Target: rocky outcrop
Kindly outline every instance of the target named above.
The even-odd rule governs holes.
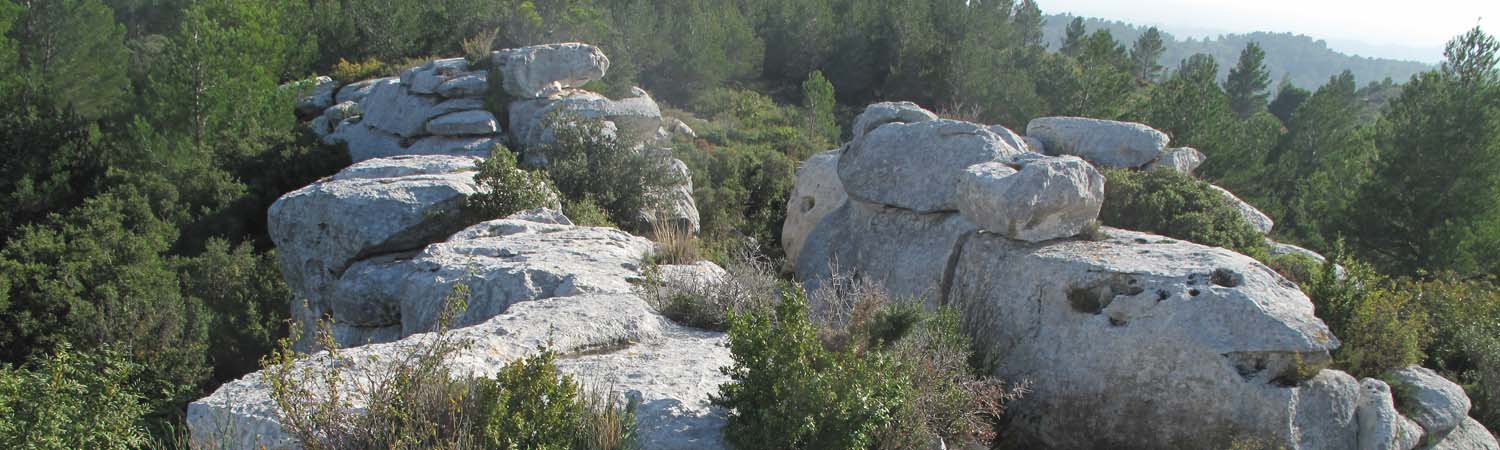
[[[639,143],[654,135],[661,126],[661,116],[660,109],[651,97],[640,90],[637,96],[616,101],[588,91],[570,90],[551,97],[516,101],[509,106],[512,134],[514,141],[521,149],[532,149],[550,143],[554,140],[551,120],[597,120],[607,123],[606,128],[618,130],[622,137],[631,143]]]
[[[999,161],[969,166],[958,179],[958,208],[963,217],[985,229],[1011,238],[1033,242],[1075,236],[1098,217],[1103,202],[1105,178],[1092,166],[1077,157],[1060,157],[1034,160],[1023,164],[1019,170]]]
[[[1166,134],[1141,124],[1075,117],[1045,117],[1032,120],[1027,127],[1026,134],[1041,141],[1048,155],[1074,155],[1100,166],[1122,168],[1140,168],[1158,159],[1166,149],[1169,138]]]
[[[1462,387],[1446,379],[1429,369],[1415,366],[1391,371],[1385,376],[1390,382],[1398,407],[1404,415],[1418,424],[1428,437],[1443,437],[1459,427],[1467,419],[1471,404]]]
[[[837,174],[837,164],[840,150],[836,149],[814,155],[802,163],[797,172],[797,179],[788,201],[785,220],[782,228],[781,243],[786,256],[785,264],[787,269],[794,269],[802,248],[807,241],[807,237],[825,216],[843,206],[847,199]]]
[[[521,303],[477,325],[450,331],[447,338],[470,343],[444,359],[455,376],[490,376],[511,361],[533,354],[545,346],[559,354],[558,369],[572,376],[584,387],[611,390],[637,402],[637,437],[646,449],[725,449],[721,436],[725,414],[709,404],[709,397],[726,378],[717,368],[731,364],[723,334],[685,329],[657,316],[643,300],[631,294],[590,294],[555,300]],[[301,448],[282,428],[265,372],[258,372],[224,385],[212,394],[189,405],[187,421],[195,448],[230,443],[230,448],[279,450]],[[366,391],[356,388],[383,376],[405,354],[437,337],[429,333],[411,336],[397,342],[369,345],[343,350],[336,364],[325,351],[295,362],[293,373],[308,374],[320,381],[309,383],[317,395],[326,395],[321,380],[337,363],[340,390],[356,409],[364,404]]]
[[[1096,217],[1104,181],[1093,167],[1076,158],[1019,152],[957,168],[951,158],[904,158],[899,154],[844,165],[855,145],[879,145],[882,134],[926,124],[931,127],[953,126],[918,113],[915,105],[880,104],[874,126],[855,126],[855,140],[841,149],[837,184],[827,182],[831,154],[821,154],[805,163],[788,205],[788,223],[782,235],[797,275],[813,290],[839,273],[881,283],[895,296],[922,296],[930,304],[957,307],[985,367],[1005,380],[1029,382],[1030,393],[1009,405],[1007,434],[1016,448],[1225,448],[1244,443],[1286,449],[1415,448],[1485,448],[1494,440],[1486,430],[1473,428],[1447,382],[1423,378],[1420,389],[1391,387],[1326,368],[1339,341],[1315,315],[1312,304],[1296,285],[1253,259],[1225,250],[1138,232],[1106,228],[1084,239],[1073,226]],[[1166,137],[1131,124],[1110,123],[1084,134],[1085,119],[1066,119],[1067,126],[1034,122],[1048,152],[1092,154],[1094,164],[1140,168],[1148,163],[1180,165],[1175,156],[1159,159]],[[955,181],[957,213],[940,208],[913,209],[910,202],[865,199],[919,185],[931,189]],[[842,203],[831,211],[797,207],[811,197],[814,208],[826,198]],[[938,139],[914,140],[912,153],[928,152]],[[892,173],[924,173],[921,185]],[[1402,402],[1403,395],[1423,395],[1428,401]],[[860,180],[864,196],[854,194],[850,179]],[[1138,158],[1101,164],[1102,156]],[[881,163],[914,167],[878,168]],[[847,201],[830,190],[846,190]],[[894,119],[904,113],[912,122]]]
[[[1210,185],[1211,188],[1220,193],[1229,204],[1238,210],[1244,219],[1255,229],[1262,234],[1269,234],[1274,226],[1273,220],[1268,216],[1248,203],[1239,198],[1231,192],[1223,188],[1214,185]]]
[[[693,193],[693,185],[689,169],[683,161],[673,158],[664,159],[670,166],[670,170],[681,182],[668,188],[663,192],[652,193],[661,201],[657,208],[651,208],[641,211],[637,219],[638,227],[643,233],[654,234],[657,228],[663,226],[695,235],[700,232],[700,219]]]
[[[296,110],[299,115],[310,116],[318,114],[324,109],[334,105],[334,93],[339,86],[331,77],[320,76],[313,79],[291,84],[303,93],[297,100]]]
[[[491,113],[484,110],[484,97],[488,85],[485,72],[472,70],[463,58],[437,60],[403,71],[401,76],[362,81],[345,86],[330,95],[329,104],[318,109],[310,128],[328,145],[344,145],[355,162],[390,156],[436,154],[486,155],[494,145],[502,141],[502,129]]]
[[[559,93],[566,89],[581,87],[591,81],[603,79],[611,63],[603,52],[591,45],[579,43],[561,43],[502,50],[491,53],[493,63],[504,80],[504,89],[511,95],[523,99],[548,97]]]
[[[840,155],[838,167],[839,178],[846,192],[850,197],[861,201],[892,206],[923,213],[957,210],[956,187],[959,173],[974,164],[1011,158],[1020,155],[1019,151],[1009,146],[997,135],[978,125],[950,120],[938,119],[911,123],[888,122],[865,133],[862,140],[850,144]]]

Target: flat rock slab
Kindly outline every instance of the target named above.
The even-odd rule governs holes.
[[[1076,117],[1044,117],[1032,120],[1027,127],[1026,134],[1041,141],[1045,150],[1051,155],[1071,155],[1080,157],[1097,165],[1120,168],[1140,168],[1156,160],[1165,150],[1169,139],[1166,134],[1142,124]]]

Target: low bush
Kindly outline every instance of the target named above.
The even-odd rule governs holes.
[[[1107,226],[1153,233],[1206,245],[1222,247],[1255,257],[1263,258],[1267,252],[1265,240],[1222,195],[1211,188],[1207,183],[1175,171],[1139,171],[1123,169],[1108,169],[1104,171],[1107,178],[1105,197],[1099,218]]]
[[[1316,313],[1343,343],[1334,353],[1335,366],[1357,376],[1378,376],[1389,369],[1407,366],[1421,361],[1427,326],[1426,312],[1410,295],[1391,283],[1368,265],[1346,257],[1336,256],[1329,259],[1303,288],[1314,304]]]
[[[552,206],[557,202],[557,198],[545,173],[525,170],[518,167],[516,156],[502,145],[497,145],[492,148],[489,158],[480,164],[479,170],[474,177],[478,186],[478,193],[468,197],[465,212],[472,215],[479,220],[486,220],[505,217],[517,212],[536,208]]]
[[[656,243],[655,262],[659,264],[691,264],[703,260],[698,238],[689,230],[677,222],[668,220],[659,220],[652,224],[652,237]]]
[[[633,405],[621,405],[617,396],[584,391],[570,376],[560,375],[555,363],[557,355],[549,350],[508,363],[494,378],[472,377],[449,372],[444,363],[448,356],[468,345],[446,333],[448,320],[466,308],[467,288],[459,287],[450,296],[436,332],[410,347],[391,361],[368,361],[385,369],[358,374],[342,372],[351,363],[329,336],[325,324],[321,340],[327,352],[311,356],[322,360],[325,364],[297,366],[300,356],[289,349],[296,336],[283,341],[282,348],[267,359],[265,374],[283,428],[309,450],[418,449],[522,449],[612,450],[635,448]]]
[[[735,252],[735,256],[724,264],[725,276],[717,280],[695,280],[663,279],[658,269],[649,274],[642,295],[663,315],[678,323],[698,328],[723,331],[728,328],[731,314],[746,314],[752,311],[769,309],[778,302],[781,281],[776,277],[771,260],[756,255],[752,249],[742,248]]]
[[[671,165],[671,155],[667,152],[634,150],[611,135],[602,133],[602,122],[595,120],[562,123],[554,120],[552,127],[556,136],[552,143],[525,151],[542,153],[548,162],[546,170],[564,200],[576,202],[587,200],[594,202],[608,214],[611,222],[626,226],[638,225],[640,211],[658,207],[662,202],[660,196],[671,188],[684,182]]]
[[[722,385],[712,402],[731,411],[724,436],[737,449],[894,449],[931,448],[941,441],[952,447],[990,444],[1005,402],[1021,394],[1022,389],[1009,389],[994,379],[974,376],[968,363],[971,343],[959,330],[957,312],[946,310],[934,314],[924,313],[916,303],[876,311],[863,321],[852,318],[845,323],[849,338],[828,342],[824,337],[844,332],[826,329],[810,317],[809,301],[801,288],[790,288],[775,308],[730,315],[730,348],[735,364],[725,370],[734,382]]]
[[[586,198],[579,200],[563,200],[562,205],[564,214],[575,224],[579,226],[600,227],[618,228],[617,224],[613,223],[607,213],[592,199]]]
[[[465,58],[470,65],[472,70],[478,70],[487,68],[491,60],[491,52],[499,32],[499,28],[492,28],[464,40],[461,45]]]
[[[363,61],[353,63],[341,58],[330,70],[329,77],[343,84],[347,84],[369,79],[387,76],[391,70],[389,66],[376,58],[371,57]]]
[[[133,389],[130,382],[139,368],[122,355],[106,350],[93,353],[77,353],[64,346],[50,355],[37,358],[26,367],[16,368],[0,365],[0,448],[43,450],[92,449],[130,449],[150,447],[150,439],[145,427],[146,415],[151,412],[142,395]]]

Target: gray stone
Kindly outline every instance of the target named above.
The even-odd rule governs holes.
[[[360,108],[364,113],[362,122],[371,127],[406,138],[421,136],[426,134],[425,124],[432,118],[453,112],[484,109],[483,99],[467,98],[443,100],[442,97],[414,95],[404,86],[391,80],[374,85],[373,91],[360,102]]]
[[[468,136],[462,137],[440,136],[430,136],[418,140],[405,150],[402,154],[419,155],[455,155],[487,157],[494,146],[501,143],[498,139],[488,136]]]
[[[958,184],[958,210],[969,221],[991,232],[1011,238],[1035,242],[1078,235],[1092,221],[1097,220],[1104,196],[1104,177],[1090,164],[1075,157],[1055,157],[1028,163],[1018,171],[1003,163],[995,162],[977,164],[964,170]]]
[[[781,243],[786,255],[785,265],[789,270],[795,268],[802,248],[807,241],[809,235],[825,216],[842,206],[848,199],[837,176],[837,164],[840,150],[836,149],[814,155],[802,163],[797,172],[797,179],[788,200],[786,215],[782,230]]]
[[[599,294],[517,304],[503,314],[478,325],[449,332],[448,339],[471,343],[446,358],[446,365],[457,376],[492,376],[508,362],[534,354],[545,345],[559,354],[558,368],[589,389],[607,389],[637,401],[636,430],[642,448],[670,450],[726,449],[721,437],[726,414],[710,405],[710,397],[728,378],[717,369],[732,363],[723,334],[685,329],[656,316],[642,299],[630,294]],[[300,449],[300,445],[283,430],[265,372],[256,372],[221,386],[212,394],[189,405],[187,422],[194,448],[227,443],[233,448]],[[368,382],[390,376],[392,365],[436,336],[424,333],[395,342],[348,349],[341,351],[339,387],[354,408],[365,406]],[[294,362],[293,373],[308,373],[318,380],[336,363],[325,352]],[[308,383],[317,399],[328,395],[321,383]]]
[[[332,106],[325,110],[322,116],[331,124],[337,124],[341,123],[345,120],[361,116],[363,113],[358,103],[351,101],[345,101]]]
[[[1249,224],[1261,234],[1269,234],[1274,226],[1273,220],[1268,216],[1253,206],[1239,198],[1231,192],[1223,188],[1213,185],[1209,186],[1218,192],[1235,208],[1236,208]]]
[[[550,224],[571,226],[575,224],[558,209],[548,208],[538,208],[519,212],[506,217],[508,219],[543,224]],[[476,230],[473,226],[467,230]]]
[[[890,123],[914,123],[934,120],[938,118],[935,114],[922,108],[914,103],[902,101],[904,102],[887,102],[871,104],[855,119],[852,130],[851,146],[858,146],[862,144],[865,135],[883,125]]]
[[[685,123],[679,119],[674,118],[670,120],[668,125],[670,126],[669,131],[674,134],[681,135],[696,139],[698,136],[694,130]]]
[[[1471,404],[1462,387],[1450,381],[1427,368],[1414,366],[1390,371],[1386,375],[1397,401],[1397,406],[1403,414],[1419,424],[1428,436],[1441,437],[1459,426],[1467,418]]]
[[[848,196],[866,202],[899,207],[923,213],[957,210],[956,187],[959,175],[966,167],[978,163],[1008,159],[1020,154],[998,136],[976,124],[939,119],[912,123],[890,122],[864,134],[862,142],[848,145],[839,158],[838,175]]]
[[[450,58],[431,61],[421,66],[410,68],[402,72],[400,76],[401,84],[409,87],[410,92],[417,94],[437,94],[439,86],[452,79],[470,75],[468,61],[463,58]]]
[[[335,103],[354,102],[358,103],[370,93],[378,85],[384,82],[391,81],[399,82],[399,79],[395,77],[380,78],[365,80],[348,84],[339,89],[335,97]]]
[[[338,123],[330,123],[327,117],[321,115],[316,117],[309,123],[309,127],[316,136],[321,140],[325,139],[334,132],[334,126]]]
[[[333,144],[346,144],[351,161],[356,163],[368,160],[405,154],[405,149],[402,144],[400,137],[368,126],[362,121],[346,120],[338,125],[334,133],[326,137],[323,142]]]
[[[946,300],[959,310],[984,365],[1003,380],[1031,380],[1031,392],[1006,406],[1016,434],[1048,448],[1226,448],[1234,436],[1250,436],[1266,440],[1267,448],[1335,448],[1354,439],[1353,404],[1357,399],[1357,383],[1352,378],[1319,373],[1339,343],[1315,315],[1312,303],[1293,284],[1252,259],[1226,250],[1126,230],[1104,229],[1110,238],[1103,241],[1057,240],[1033,244],[982,232],[959,243]]]
[[[1207,157],[1199,151],[1190,147],[1168,149],[1157,161],[1151,163],[1147,166],[1147,170],[1174,170],[1183,174],[1192,175],[1194,170],[1206,161]]]
[[[485,72],[469,72],[446,80],[435,89],[436,93],[445,97],[453,98],[468,97],[478,97],[483,96],[486,92],[488,87],[487,76]]]
[[[608,70],[610,62],[603,52],[591,45],[579,43],[560,43],[494,51],[491,58],[497,70],[504,78],[504,89],[512,95],[521,98],[541,98],[554,95],[566,89],[581,87],[591,81],[602,79]]]
[[[436,325],[448,294],[457,284],[465,284],[471,289],[467,310],[453,319],[452,326],[461,327],[477,324],[502,313],[514,303],[594,293],[627,293],[633,290],[628,280],[639,278],[642,258],[652,252],[652,242],[614,229],[531,223],[512,218],[482,223],[459,232],[445,242],[430,245],[411,258],[369,259],[354,264],[344,273],[329,297],[330,312],[336,321],[366,327],[401,326],[403,336],[430,331]]]
[[[1268,240],[1270,247],[1270,255],[1275,256],[1293,254],[1304,256],[1313,259],[1320,263],[1325,262],[1326,258],[1322,255],[1318,253],[1308,249],[1289,244],[1275,242]]]
[[[1041,140],[1048,155],[1074,155],[1104,167],[1138,168],[1154,161],[1164,152],[1169,139],[1166,134],[1141,124],[1075,117],[1045,117],[1032,120],[1027,126],[1026,135]]]
[[[641,210],[638,218],[643,234],[652,235],[657,225],[660,224],[695,235],[700,232],[700,217],[693,194],[693,187],[691,174],[686,164],[678,159],[667,157],[663,159],[670,166],[670,170],[680,182],[663,192],[652,193],[658,196],[660,203],[657,208]]]
[[[1022,140],[1028,149],[1032,152],[1044,154],[1048,154],[1043,143],[1038,139],[1028,136],[1022,137]]]
[[[285,195],[269,208],[268,225],[270,237],[277,246],[280,268],[287,283],[299,300],[309,303],[300,310],[304,319],[314,319],[329,311],[328,297],[335,283],[355,260],[419,249],[464,227],[462,207],[466,197],[476,192],[473,167],[479,159],[445,156],[379,159],[356,164],[334,176]]]
[[[1424,435],[1420,426],[1397,412],[1390,387],[1380,380],[1367,378],[1361,381],[1361,396],[1357,411],[1359,427],[1358,436],[1358,450],[1410,450],[1416,447]]]
[[[340,85],[330,77],[321,76],[292,84],[304,93],[297,99],[296,110],[298,114],[304,117],[319,114],[325,109],[334,104],[334,93]]]
[[[957,213],[933,213],[923,214],[850,199],[840,207],[826,215],[805,240],[795,266],[797,276],[814,290],[836,273],[852,275],[884,285],[891,294],[900,297],[922,298],[930,305],[942,304],[942,296],[946,291],[945,276],[959,243],[978,228]]]
[[[999,125],[990,125],[987,129],[999,136],[1009,145],[1013,148],[1024,153],[1029,152],[1042,153],[1038,150],[1030,147],[1025,138],[1006,127]]]
[[[436,117],[427,122],[426,129],[431,134],[445,136],[481,135],[491,135],[499,132],[498,123],[494,115],[487,111],[481,110],[470,110],[451,113]]]
[[[1500,444],[1489,430],[1476,420],[1472,418],[1465,418],[1462,423],[1439,441],[1423,448],[1423,450],[1500,450]]]

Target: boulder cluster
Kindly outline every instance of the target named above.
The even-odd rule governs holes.
[[[1076,118],[1041,118],[1030,123],[1024,138],[1002,127],[945,120],[906,102],[871,105],[856,121],[853,140],[841,148],[812,157],[801,167],[789,206],[782,240],[797,275],[815,289],[838,273],[881,282],[895,295],[920,296],[930,305],[957,308],[985,366],[1002,379],[1029,382],[1031,393],[1007,406],[1011,435],[1028,448],[1223,448],[1247,444],[1260,448],[1329,449],[1500,448],[1491,434],[1468,415],[1470,403],[1460,387],[1422,367],[1397,370],[1382,379],[1359,379],[1328,367],[1339,344],[1297,286],[1255,260],[1230,251],[1132,231],[1107,228],[1078,237],[1098,215],[1105,181],[1095,167],[1190,171],[1205,158],[1194,149],[1167,149],[1167,135],[1139,124]],[[1312,253],[1292,246],[1278,246],[1282,253]]]

